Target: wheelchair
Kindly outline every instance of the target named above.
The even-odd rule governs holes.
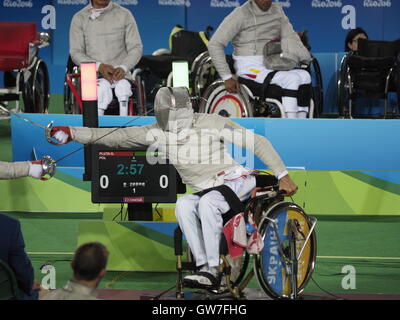
[[[15,101],[15,112],[23,111],[29,113],[48,113],[50,93],[49,75],[46,63],[38,56],[38,50],[50,44],[50,37],[48,33],[36,33],[36,23],[24,22],[0,22],[0,71],[3,71],[4,84],[5,88],[0,88],[0,104],[6,109],[10,101]],[[21,95],[23,102],[23,108],[20,108],[19,102]]]
[[[243,211],[245,219],[251,213],[262,239],[264,246],[260,253],[251,255],[244,251],[243,255],[234,259],[230,258],[226,237],[222,233],[220,245],[220,262],[218,279],[218,284],[201,289],[197,296],[207,299],[247,299],[244,290],[250,281],[255,275],[262,290],[272,299],[298,299],[310,279],[315,266],[317,250],[317,243],[315,229],[316,219],[307,215],[300,206],[294,203],[284,201],[284,195],[278,189],[277,185],[268,185],[272,180],[275,184],[277,179],[268,175],[258,175],[256,187],[251,197],[241,205],[236,202],[230,202],[231,210],[222,215],[224,224],[236,214]],[[179,226],[175,229],[174,238],[175,253],[177,260],[177,274],[176,297],[182,299],[186,298],[184,288],[194,289],[190,284],[186,283],[183,277],[183,272],[197,270],[195,265],[188,249],[188,262],[183,261],[182,231]],[[248,272],[251,257],[253,257],[253,269]],[[225,286],[221,285],[224,278]],[[227,198],[220,188],[221,193]]]
[[[282,103],[282,94],[277,91],[278,86],[272,85],[266,86],[244,78],[239,77],[240,89],[239,93],[231,94],[225,90],[224,82],[220,79],[215,80],[212,84],[208,86],[201,98],[199,112],[206,113],[216,113],[228,117],[286,117]],[[309,66],[304,67],[310,74],[312,79],[310,91],[308,93],[311,100],[304,105],[309,105],[309,110],[308,114],[309,118],[318,117],[322,114],[323,106],[323,84],[320,66],[316,58],[312,55],[312,60]],[[303,43],[309,51],[311,49],[308,40],[307,31],[298,32]],[[231,55],[227,55],[226,59],[233,75],[235,73],[233,59]]]
[[[216,72],[212,65],[208,52],[207,47],[209,35],[213,28],[209,25],[205,31],[198,32],[185,30],[180,25],[176,25],[171,32],[169,40],[169,49],[162,48],[157,50],[150,55],[144,55],[137,65],[136,73],[141,75],[144,80],[146,88],[146,98],[148,102],[153,102],[155,95],[159,88],[166,86],[173,87],[172,63],[176,61],[187,61],[189,69],[189,90],[192,95],[199,97],[203,94],[204,90],[216,79]]]
[[[357,53],[350,52],[343,57],[339,71],[337,85],[337,95],[339,111],[339,117],[345,118],[362,117],[375,117],[371,115],[360,114],[356,112],[357,104],[360,98],[383,100],[384,104],[382,118],[388,118],[388,99],[390,91],[397,93],[397,107],[393,107],[391,117],[395,118],[398,116],[400,103],[400,40],[392,41],[383,41],[360,39]]]
[[[69,55],[67,63],[64,80],[64,110],[66,114],[82,114],[83,105],[80,94],[81,90],[80,77],[80,71],[78,66],[74,64],[74,63]],[[133,95],[129,98],[128,105],[128,115],[145,115],[147,114],[144,90],[144,84],[139,74],[132,72],[132,80],[130,80]],[[106,111],[105,110],[105,115],[119,115],[119,103],[113,89],[113,98]]]

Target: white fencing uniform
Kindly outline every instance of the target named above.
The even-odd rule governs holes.
[[[269,73],[274,71],[266,68],[263,62],[264,56],[233,56],[235,63],[235,68],[239,77],[245,78],[262,84]],[[271,80],[271,84],[275,84],[285,89],[294,90],[298,90],[300,85],[309,84],[311,83],[311,77],[308,71],[300,69],[295,69],[287,71],[278,71]],[[293,97],[288,97],[282,96],[282,103],[285,109],[286,114],[288,118],[301,118],[306,117],[309,107],[299,107],[297,103],[297,99]]]
[[[131,85],[127,79],[123,79],[116,81],[112,84],[107,80],[101,77],[98,81],[98,114],[103,116],[106,109],[107,109],[113,98],[112,88],[115,88],[115,94],[119,102],[120,111],[120,115],[128,115],[128,102],[129,98],[132,94]]]
[[[211,191],[200,198],[198,195],[191,194],[180,197],[177,202],[175,212],[181,228],[185,235],[195,259],[197,267],[207,263],[211,267],[215,267],[219,265],[219,247],[223,225],[222,213],[223,214],[229,211],[230,207],[221,193],[217,191]],[[243,201],[249,197],[256,184],[255,177],[250,175],[241,176],[242,167],[237,166],[235,171],[231,172],[224,176],[226,180],[222,183],[228,186],[238,195],[239,199]],[[217,182],[214,186],[221,185]]]

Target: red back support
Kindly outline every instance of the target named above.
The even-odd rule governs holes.
[[[0,70],[3,71],[27,68],[29,61],[29,43],[34,41],[36,38],[36,23],[24,22],[0,22]]]

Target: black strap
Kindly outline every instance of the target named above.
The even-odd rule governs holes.
[[[211,191],[217,191],[221,193],[230,207],[233,215],[235,215],[244,211],[245,207],[241,200],[239,198],[236,194],[229,186],[225,185],[220,185],[220,186],[209,188],[199,192],[195,193],[197,195],[201,197],[210,192]]]
[[[271,83],[272,79],[278,71],[276,70],[271,72],[270,72],[264,80],[262,87],[262,98],[264,101],[266,97],[267,99],[266,92],[267,94],[267,90]]]
[[[275,71],[270,72],[264,80],[263,84],[262,85],[262,99],[270,98],[274,98],[280,101],[281,101],[282,97],[289,97],[298,98],[299,96],[299,90],[295,90],[283,88],[279,85],[271,84],[271,82],[276,73],[280,71],[275,70]]]

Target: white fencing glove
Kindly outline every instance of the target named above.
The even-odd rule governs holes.
[[[35,161],[29,163],[29,171],[28,175],[33,178],[40,179],[41,179],[43,174],[43,170],[41,161]]]

